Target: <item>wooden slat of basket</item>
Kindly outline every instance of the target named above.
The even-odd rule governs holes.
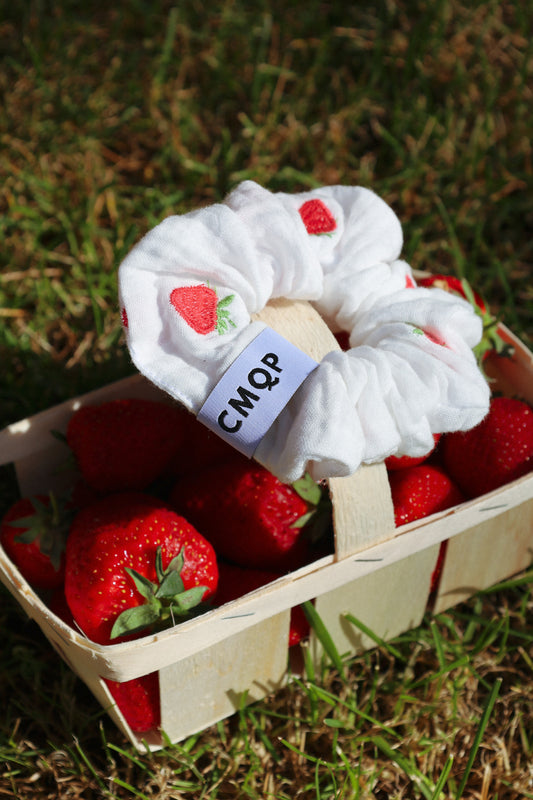
[[[499,513],[469,527],[463,532],[449,540],[438,592],[434,606],[434,612],[438,613],[467,599],[477,592],[526,569],[533,563],[533,519],[532,478],[531,474],[520,480],[479,498],[477,504],[480,509]],[[485,364],[486,370],[492,381],[493,390],[512,397],[518,397],[533,405],[533,353],[507,328],[500,323],[498,333],[513,349],[512,357],[489,356]],[[513,497],[517,491],[523,493],[521,502],[514,501]]]
[[[340,478],[333,478],[328,481],[333,504],[336,546],[335,547],[336,558],[341,559],[394,536],[394,515],[389,485],[384,463],[370,466],[363,466],[352,475]],[[318,362],[329,352],[340,349],[335,338],[320,316],[309,303],[281,299],[272,301],[255,317],[271,327]]]
[[[400,634],[421,624],[427,606],[432,572],[437,561],[439,545],[434,545],[320,596],[316,599],[315,606],[340,655],[356,655],[374,647],[377,641],[345,618],[348,613],[360,621],[377,637],[385,642]],[[313,633],[310,642],[311,653],[316,664],[320,663],[324,648]]]
[[[287,610],[224,640],[192,656],[159,671],[161,702],[162,728],[171,739],[176,741],[205,728],[237,711],[243,702],[247,704],[260,699],[280,688],[286,681],[290,610]]]
[[[466,600],[478,591],[485,589],[528,568],[533,562],[533,498],[454,537],[448,541],[446,555],[438,591],[434,607],[434,613],[438,613]]]

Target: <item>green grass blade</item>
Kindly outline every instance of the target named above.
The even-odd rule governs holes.
[[[433,792],[431,796],[431,800],[439,800],[439,798],[444,789],[444,787],[451,771],[454,761],[453,756],[450,756],[445,764],[438,781]]]
[[[465,769],[465,771],[456,795],[456,800],[461,800],[465,788],[474,762],[480,745],[482,740],[498,695],[502,684],[502,679],[498,678],[493,686],[492,690],[487,700],[476,734]]]
[[[307,601],[301,604],[305,614],[313,630],[330,660],[337,670],[340,676],[344,679],[345,675],[344,665],[341,657],[326,627],[311,601]]]
[[[395,658],[403,662],[405,658],[399,650],[389,643],[384,640],[376,634],[360,620],[350,613],[348,613],[343,615],[346,620],[356,627],[373,641],[380,647],[384,648],[388,652]]]
[[[371,741],[377,746],[379,750],[387,756],[392,762],[396,763],[409,778],[418,788],[423,795],[428,800],[432,800],[432,793],[427,780],[412,763],[397,750],[391,747],[383,737],[378,735],[371,737]]]

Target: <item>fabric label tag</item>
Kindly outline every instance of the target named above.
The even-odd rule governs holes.
[[[198,420],[246,456],[252,457],[262,439],[277,417],[307,376],[317,367],[318,363],[271,328],[265,328],[245,349],[230,366],[208,396],[197,416]]]

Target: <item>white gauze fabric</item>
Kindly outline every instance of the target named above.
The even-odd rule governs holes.
[[[440,290],[416,288],[409,265],[400,259],[403,232],[395,213],[374,192],[358,187],[332,186],[298,194],[272,193],[249,180],[239,185],[222,203],[166,219],[149,232],[132,250],[119,267],[119,292],[128,346],[133,362],[149,379],[196,414],[223,374],[265,325],[250,318],[273,297],[311,300],[333,330],[348,332],[351,350],[330,352],[294,394],[259,444],[254,457],[282,480],[290,483],[308,470],[315,480],[351,474],[363,463],[382,461],[390,454],[420,455],[431,449],[434,433],[468,429],[479,423],[488,411],[490,390],[478,368],[471,348],[481,339],[481,321],[467,302]]]

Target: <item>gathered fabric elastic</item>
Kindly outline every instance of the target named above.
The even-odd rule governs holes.
[[[273,298],[309,300],[334,332],[345,331],[349,338],[349,350],[329,352],[298,388],[259,443],[254,457],[282,480],[290,483],[307,471],[317,480],[351,474],[362,464],[381,461],[391,454],[421,455],[431,449],[434,433],[468,429],[478,424],[488,411],[490,391],[471,351],[482,336],[482,323],[468,302],[443,291],[416,287],[410,266],[401,257],[403,242],[401,224],[392,209],[372,191],[361,187],[331,186],[297,194],[273,193],[249,180],[236,187],[223,202],[164,220],[144,236],[119,266],[119,295],[128,347],[135,366],[150,380],[196,415],[226,371],[266,325],[251,318]]]

